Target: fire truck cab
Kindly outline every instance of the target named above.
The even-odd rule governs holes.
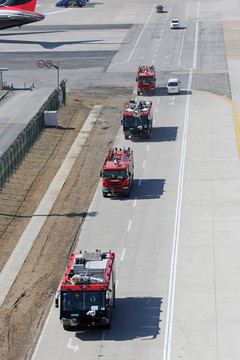
[[[95,252],[86,252],[75,253],[71,255],[70,261],[59,291],[55,300],[55,306],[59,308],[59,295],[60,297],[60,320],[63,324],[64,330],[69,330],[73,327],[80,326],[89,326],[100,325],[110,329],[111,324],[112,312],[115,302],[115,271],[114,262],[115,254],[110,251],[102,253],[100,249]]]
[[[127,105],[122,118],[123,131],[126,139],[128,139],[130,135],[131,137],[135,136],[149,138],[151,134],[152,128],[153,119],[152,106],[152,102],[143,100],[139,101],[131,100]]]
[[[138,67],[138,71],[136,79],[137,83],[137,93],[139,96],[142,92],[144,94],[149,91],[154,92],[155,92],[156,77],[155,72],[155,68],[152,64],[151,66],[140,66]]]
[[[108,151],[104,160],[102,170],[101,168],[100,175],[102,178],[102,187],[103,197],[107,197],[108,194],[113,195],[123,195],[130,196],[130,190],[133,184],[134,173],[134,169],[133,150],[129,148],[128,149],[122,148],[112,148],[108,150]]]

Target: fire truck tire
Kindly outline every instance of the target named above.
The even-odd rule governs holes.
[[[64,330],[69,331],[71,326],[69,325],[64,324],[63,326]]]
[[[107,197],[107,193],[103,193],[103,197],[106,198]]]
[[[129,139],[129,135],[125,135],[125,139]]]

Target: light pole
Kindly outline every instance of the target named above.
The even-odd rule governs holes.
[[[4,71],[8,71],[10,69],[8,68],[0,68],[0,88],[2,91],[3,87],[3,76],[2,72]]]

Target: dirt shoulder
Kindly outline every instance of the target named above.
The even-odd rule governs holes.
[[[124,89],[102,89],[98,91],[82,93],[70,93],[67,97],[67,106],[60,110],[58,116],[58,128],[45,130],[25,158],[17,170],[0,193],[0,245],[1,249],[0,270],[3,268],[51,182],[94,105],[101,104],[103,109],[99,118],[93,128],[56,202],[32,248],[17,278],[0,310],[0,359],[8,360],[30,359],[40,333],[71,253],[74,247],[97,186],[99,179],[99,172],[106,150],[113,142],[119,129],[121,116],[125,105],[133,93]]]

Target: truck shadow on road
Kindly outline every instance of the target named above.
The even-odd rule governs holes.
[[[152,134],[149,140],[149,138],[144,139],[139,137],[132,137],[130,138],[130,142],[135,143],[140,143],[159,142],[172,141],[176,141],[177,137],[178,127],[177,127],[171,126],[173,127],[153,127],[152,130]]]
[[[135,200],[136,198],[141,200],[154,199],[159,199],[164,192],[165,179],[135,179],[133,182],[133,186],[129,197],[124,196],[113,196],[109,197],[109,199],[119,201],[119,200],[124,201],[131,199],[129,200]]]
[[[161,322],[160,314],[161,315],[162,297],[128,297],[126,298],[117,298],[115,307],[113,311],[112,326],[110,330],[106,330],[104,341],[123,341],[132,340],[138,338],[143,338],[142,340],[146,341],[155,339],[159,335],[160,331],[159,323]],[[78,329],[74,336],[81,341],[101,341],[103,334],[103,329],[99,327],[97,328],[92,328]]]

